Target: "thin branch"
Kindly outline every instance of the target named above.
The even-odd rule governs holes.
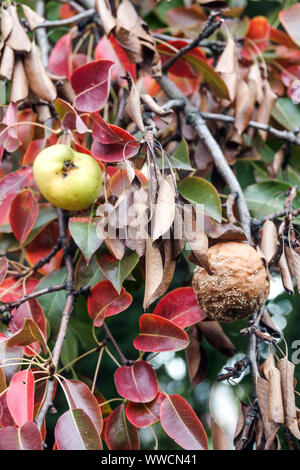
[[[208,20],[206,25],[201,33],[197,37],[186,46],[181,49],[178,53],[173,56],[163,65],[162,70],[165,74],[175,63],[179,59],[191,50],[198,46],[199,46],[200,42],[205,39],[211,36],[222,24],[223,20],[219,20],[214,23],[215,15],[212,15]]]
[[[291,211],[290,212],[288,208],[285,208],[273,214],[265,216],[259,219],[253,219],[252,221],[252,225],[256,228],[262,226],[266,220],[276,220],[277,218],[284,217],[288,214],[289,214],[293,217],[297,217],[300,213],[300,208],[295,210]]]
[[[132,362],[126,358],[119,347],[116,341],[112,335],[108,327],[105,323],[103,323],[103,327],[105,338],[108,342],[110,342],[114,349],[118,355],[121,361],[122,365],[128,365]]]
[[[161,78],[157,78],[157,81],[165,92],[171,99],[180,100],[184,103],[184,107],[183,111],[188,121],[196,131],[201,140],[202,140],[210,152],[214,161],[215,166],[222,177],[227,184],[231,192],[237,196],[236,201],[239,213],[241,225],[249,242],[251,243],[251,217],[240,184],[226,160],[222,151],[219,145],[207,127],[205,122],[199,113],[198,109],[191,105],[185,96],[171,80],[164,74]]]
[[[15,301],[5,303],[0,306],[0,314],[3,313],[10,311],[13,309],[18,307],[23,303],[40,296],[66,289],[67,285],[64,283],[45,288],[27,295]]]
[[[289,142],[296,145],[300,145],[300,138],[296,136],[300,129],[295,129],[295,131],[280,130],[266,124],[261,123],[251,120],[248,124],[248,126],[253,128],[265,131],[279,138]],[[233,124],[235,120],[235,118],[231,116],[228,116],[224,114],[211,113],[205,112],[200,112],[200,115],[205,119],[225,122]]]
[[[57,208],[59,228],[59,237],[61,238],[62,242],[65,263],[67,272],[66,287],[67,292],[65,305],[63,310],[58,334],[52,354],[53,358],[53,361],[49,368],[49,371],[51,375],[55,374],[59,361],[61,351],[65,337],[67,333],[68,325],[71,313],[73,309],[76,297],[74,291],[74,267],[72,257],[69,252],[70,244],[66,233],[65,214],[63,210]],[[36,421],[37,425],[41,429],[43,421],[51,404],[55,381],[53,380],[49,380],[46,396],[42,407]]]
[[[36,31],[36,34],[37,40],[41,53],[42,62],[45,68],[49,67],[48,66],[48,57],[50,49],[50,46],[47,37],[47,32],[43,29]],[[35,9],[38,14],[43,17],[44,17],[45,13],[45,4],[44,0],[36,0]]]
[[[58,27],[69,25],[80,22],[81,21],[88,18],[92,18],[96,13],[96,10],[93,8],[90,9],[82,12],[69,18],[63,19],[61,20],[45,21],[36,26],[35,30],[47,28]]]

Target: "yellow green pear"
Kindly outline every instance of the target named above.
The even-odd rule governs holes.
[[[61,144],[57,144],[49,147],[40,152],[36,158],[33,165],[33,173],[35,181],[43,197],[53,205],[66,210],[81,210],[89,206],[98,198],[102,185],[102,172],[96,160],[88,154],[80,153],[65,145]]]

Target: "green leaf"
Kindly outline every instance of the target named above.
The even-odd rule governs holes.
[[[183,56],[186,61],[191,64],[194,69],[198,72],[200,72],[203,77],[204,81],[212,88],[221,99],[226,99],[230,100],[230,98],[227,86],[223,80],[217,72],[206,62],[199,57],[190,53]]]
[[[188,145],[185,139],[183,138],[173,154],[171,156],[170,161],[173,168],[175,168],[189,171],[193,170],[190,163],[189,154],[189,150]]]
[[[76,265],[75,274],[75,288],[78,289],[85,286],[90,286],[92,287],[102,280],[105,280],[106,278],[100,269],[98,265],[96,260],[96,256],[92,256],[87,267],[85,260],[82,255]]]
[[[102,243],[103,240],[99,239],[97,232],[97,222],[88,217],[74,217],[69,219],[69,229],[72,236],[75,242],[82,252],[88,264],[92,256]]]
[[[120,293],[122,286],[124,281],[127,277],[132,271],[138,262],[139,258],[136,252],[131,252],[130,254],[126,255],[120,260],[111,260],[111,256],[104,253],[99,253],[97,256],[97,261],[100,268],[107,279],[112,283],[116,290]]]
[[[63,344],[60,356],[60,359],[63,365],[64,366],[71,362],[72,361],[77,357],[78,357],[78,345],[77,338],[71,330],[69,327],[65,338]],[[67,368],[67,370],[69,369],[71,368]]]
[[[248,207],[252,212],[255,217],[258,217],[268,215],[274,213],[283,209],[284,203],[286,196],[286,191],[290,188],[290,184],[276,181],[269,181],[255,184],[249,186],[245,189],[244,193]],[[295,199],[295,208],[300,206],[298,205]],[[299,198],[299,191],[298,196]]]
[[[292,130],[298,128],[300,125],[300,106],[295,104],[288,98],[279,98],[276,102],[273,109],[272,113],[272,117],[279,123],[288,130]]]
[[[221,220],[221,201],[218,193],[215,188],[211,183],[204,179],[196,176],[191,176],[178,183],[178,189],[182,196],[191,202],[191,203],[203,205],[204,211],[205,214],[216,219],[219,223]]]
[[[65,289],[60,291],[54,292],[39,297],[38,300],[51,327],[51,338],[49,339],[54,339],[57,335],[59,329],[61,318],[65,303],[66,293]],[[62,268],[51,273],[43,278],[36,287],[35,291],[36,291],[66,282],[66,269]]]

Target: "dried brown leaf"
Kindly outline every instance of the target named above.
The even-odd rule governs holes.
[[[281,147],[275,154],[273,160],[267,167],[267,171],[270,178],[273,179],[277,176],[281,168],[282,164],[284,160],[284,147]]]
[[[277,230],[275,225],[273,221],[267,219],[264,223],[262,229],[261,242],[260,247],[264,255],[267,265],[271,261],[277,251],[278,247],[278,241]]]
[[[266,442],[265,447],[266,450],[270,449],[280,428],[280,424],[274,422],[270,420],[269,413],[269,389],[270,385],[269,382],[261,377],[257,377],[257,394],[260,412],[262,417]]]
[[[283,251],[278,264],[279,266],[282,279],[283,285],[286,291],[290,294],[294,294],[294,290],[293,283],[291,275],[287,261],[285,253],[285,248],[283,248]]]
[[[163,278],[163,263],[160,251],[156,246],[153,246],[153,241],[151,238],[147,238],[146,242],[145,259],[145,272],[146,274],[143,307],[146,310],[149,306],[155,299],[155,292],[161,283]]]
[[[263,85],[263,98],[258,109],[256,120],[263,124],[268,124],[272,111],[274,105],[277,98],[276,94],[273,91],[267,79],[265,79]],[[268,133],[262,130],[258,130],[259,134],[262,140],[264,141],[267,139]]]
[[[116,20],[113,15],[111,9],[110,5],[109,0],[96,0],[95,5],[98,14],[99,14],[104,31],[107,36],[111,33],[114,28],[116,24]]]
[[[7,10],[12,19],[12,29],[5,43],[14,50],[19,52],[23,52],[23,53],[31,51],[31,42],[19,20],[17,9],[15,5],[10,5]]]
[[[172,242],[169,238],[163,241],[163,252],[164,256],[163,265],[163,277],[161,282],[154,294],[154,298],[158,298],[164,294],[167,290],[172,280],[174,275],[176,262],[173,260],[172,251]]]
[[[280,338],[281,336],[281,334],[277,327],[275,325],[270,314],[266,311],[268,310],[264,310],[261,320],[262,327],[263,326],[264,326],[269,334],[275,338]]]
[[[130,91],[127,100],[125,111],[134,122],[137,126],[140,131],[144,132],[145,129],[141,110],[141,103],[140,94],[131,76],[130,75],[130,80],[129,85]],[[129,75],[128,73],[127,71],[127,75]]]
[[[199,330],[211,345],[227,357],[231,357],[235,354],[236,350],[235,346],[224,332],[221,326],[218,321],[204,320],[198,324]]]
[[[174,188],[167,177],[161,180],[159,188],[157,200],[155,207],[154,217],[153,232],[153,241],[157,240],[161,236],[168,232],[174,220],[175,214],[175,195]]]
[[[297,420],[294,387],[294,375],[295,365],[289,361],[285,356],[277,362],[277,368],[279,369],[281,378],[281,387],[283,400],[284,412],[284,420],[285,424],[296,438],[300,440],[300,433]]]
[[[49,77],[41,61],[36,45],[32,42],[32,47],[30,53],[26,55],[25,60],[25,68],[26,74],[30,87],[41,99],[46,101],[51,102],[55,100],[57,94],[56,89],[53,83]]]
[[[293,246],[287,247],[289,246],[285,247],[287,263],[290,271],[293,276],[295,277],[297,287],[299,293],[300,291],[300,255],[291,247]]]
[[[211,415],[211,430],[212,440],[213,450],[230,450],[230,446],[228,438],[226,434],[222,428],[216,423],[215,419]]]
[[[6,41],[12,30],[13,24],[13,20],[11,16],[6,9],[2,8],[1,9],[1,28],[2,38],[4,42]]]
[[[22,8],[30,30],[32,31],[39,25],[45,21],[45,19],[36,12],[29,7],[29,6],[22,4]]]
[[[201,335],[196,325],[193,325],[189,331],[188,334],[190,342],[188,346],[185,351],[186,351],[186,359],[188,370],[189,378],[191,383],[192,383],[197,374],[200,366],[201,360],[201,353],[200,349],[201,343]]]
[[[2,77],[6,78],[7,80],[11,80],[12,78],[14,66],[14,52],[9,46],[5,45],[4,49],[1,56],[0,75]]]
[[[13,102],[18,102],[25,99],[28,95],[28,82],[26,77],[22,59],[18,57],[15,61],[12,84],[10,99]]]
[[[162,120],[168,124],[170,124],[172,120],[173,112],[173,110],[165,110],[148,94],[143,94],[142,93],[141,98],[144,104],[153,112],[159,116]]]
[[[121,240],[117,238],[115,239],[111,239],[107,237],[105,240],[107,247],[110,252],[116,259],[121,260],[123,257],[125,253],[125,246],[122,240]]]
[[[237,88],[236,99],[235,124],[238,134],[242,134],[248,125],[252,117],[254,109],[256,98],[256,82],[253,80],[249,80],[248,84],[243,80],[239,80],[239,84]]]

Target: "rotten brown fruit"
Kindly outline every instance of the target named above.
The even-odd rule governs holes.
[[[225,242],[216,244],[210,247],[208,251],[208,257],[212,275],[208,274],[205,269],[197,266],[194,272],[192,284],[198,300],[198,304],[209,318],[223,322],[231,322],[241,318],[248,317],[260,309],[263,305],[269,293],[269,282],[267,277],[267,273],[262,260],[255,249],[246,243],[236,242]]]

